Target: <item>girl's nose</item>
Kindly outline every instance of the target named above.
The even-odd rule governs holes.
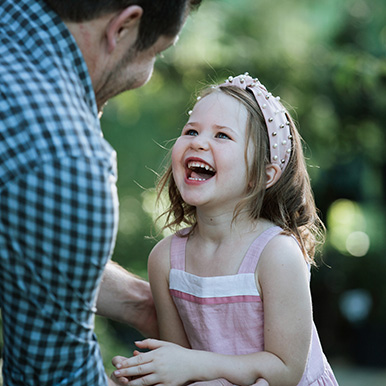
[[[202,135],[199,135],[195,137],[195,138],[192,142],[192,148],[196,150],[203,150],[205,151],[209,149],[209,143],[208,138]]]

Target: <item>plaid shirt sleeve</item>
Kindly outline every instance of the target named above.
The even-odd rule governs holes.
[[[7,338],[4,350],[4,385],[106,385],[106,378],[98,345],[93,333],[94,309],[98,284],[114,243],[117,205],[116,201],[115,182],[107,168],[91,159],[70,157],[56,160],[39,167],[11,183],[1,192],[0,209],[2,224],[6,225],[7,239],[1,231],[1,244],[7,244],[7,257],[2,251],[2,265],[0,276],[0,288],[4,334]]]

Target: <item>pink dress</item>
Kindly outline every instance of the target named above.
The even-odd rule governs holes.
[[[227,355],[241,355],[264,351],[264,308],[255,281],[255,272],[261,253],[269,241],[283,230],[279,227],[273,227],[259,235],[248,249],[237,274],[224,276],[210,277],[201,277],[185,272],[185,250],[188,237],[173,236],[171,246],[171,265],[169,290],[177,308],[192,349],[209,351]],[[313,325],[311,344],[305,371],[298,386],[325,386],[338,385],[330,366],[323,353],[315,326]]]

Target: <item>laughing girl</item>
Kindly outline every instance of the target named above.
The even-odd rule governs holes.
[[[160,180],[160,191],[168,190],[170,206],[167,212],[167,227],[177,230],[175,234],[157,243],[149,258],[149,276],[158,316],[161,341],[152,339],[136,342],[138,348],[151,350],[145,353],[135,352],[132,358],[115,357],[113,361],[117,369],[114,373],[123,385],[182,385],[190,382],[222,379],[222,384],[249,385],[259,382],[273,386],[338,385],[323,352],[312,317],[312,306],[309,283],[310,267],[314,262],[315,247],[323,226],[317,214],[304,159],[300,136],[288,112],[277,97],[272,96],[258,80],[244,74],[227,80],[224,84],[207,89],[198,100],[172,151],[172,164]]]

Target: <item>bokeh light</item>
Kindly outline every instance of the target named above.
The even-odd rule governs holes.
[[[366,231],[366,218],[360,205],[356,202],[345,199],[338,199],[330,207],[327,214],[327,221],[329,240],[332,246],[341,253],[344,254],[358,257],[367,255],[370,245],[370,239]]]

